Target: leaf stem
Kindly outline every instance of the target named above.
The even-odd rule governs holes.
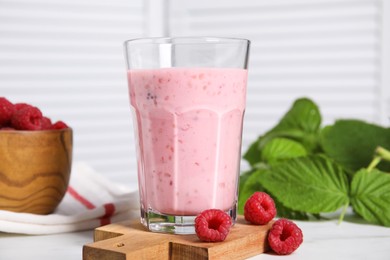
[[[347,202],[343,208],[338,221],[338,225],[340,225],[343,220],[346,213],[347,209],[349,205],[349,202]]]
[[[382,157],[377,155],[375,155],[373,159],[367,168],[368,173],[369,172],[373,169],[379,164],[382,159]]]
[[[390,151],[380,146],[379,145],[376,149],[376,154],[380,156],[381,158],[385,160],[390,161]]]
[[[373,169],[380,163],[382,159],[385,160],[390,161],[390,151],[389,151],[384,148],[380,146],[378,146],[375,151],[375,154],[373,160],[372,160],[367,168],[368,173],[369,172]]]

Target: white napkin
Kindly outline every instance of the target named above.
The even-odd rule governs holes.
[[[73,166],[69,186],[66,194],[54,213],[46,215],[42,215],[26,213],[17,213],[0,209],[0,232],[27,234],[35,235],[61,233],[92,229],[97,227],[116,222],[139,217],[139,206],[138,191],[132,191],[108,180],[84,163],[75,163]]]

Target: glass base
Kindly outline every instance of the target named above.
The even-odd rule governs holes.
[[[163,214],[150,209],[146,211],[141,207],[141,223],[151,231],[154,232],[176,234],[195,234],[195,230],[194,223],[196,216],[179,216]],[[230,209],[224,212],[231,216],[233,225],[234,225],[237,215],[237,204],[233,204],[235,205]]]

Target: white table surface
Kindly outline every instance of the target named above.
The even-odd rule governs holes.
[[[345,221],[338,225],[335,219],[327,221],[294,221],[302,229],[304,236],[304,242],[294,253],[288,256],[279,256],[268,253],[256,256],[249,259],[256,260],[283,259],[290,260],[294,259],[305,260],[313,259],[317,260],[324,259],[328,260],[345,259],[361,260],[365,259],[380,260],[390,260],[390,228],[358,223],[360,221],[350,217],[349,221]],[[38,236],[31,236],[12,234],[0,233],[0,260],[19,259],[50,259],[61,260],[82,259],[82,245],[92,242],[93,231],[82,231],[84,232]]]

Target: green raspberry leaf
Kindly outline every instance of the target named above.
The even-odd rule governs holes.
[[[277,216],[283,218],[299,220],[309,220],[309,215],[306,213],[305,212],[292,210],[286,207],[271,194],[270,194],[274,201],[275,205],[277,209]]]
[[[319,131],[321,123],[321,115],[318,107],[312,100],[305,98],[300,98],[295,101],[290,109],[283,117],[277,125],[263,136],[260,141],[259,146],[260,148],[264,145],[270,140],[275,137],[284,137],[299,141],[305,146],[308,151],[311,151],[317,149],[317,138]]]
[[[295,210],[310,213],[332,212],[349,203],[348,193],[349,189],[348,184],[347,177],[343,169],[328,158],[321,155],[314,155],[314,156],[295,158],[275,165],[271,170],[264,172],[259,180],[261,184],[265,189],[270,191],[285,207]]]
[[[285,138],[274,138],[264,146],[263,150],[261,154],[262,160],[271,164],[276,163],[279,161],[308,155],[304,146],[298,142]]]
[[[280,121],[271,131],[278,131],[290,129],[298,129],[304,132],[309,133],[316,133],[321,125],[321,117],[320,112],[318,107],[312,100],[305,98],[300,98],[295,101],[290,109],[284,116]]]
[[[390,147],[390,128],[385,128],[357,120],[339,120],[333,125],[324,128],[320,136],[322,148],[326,154],[340,164],[351,174],[362,168],[367,167],[372,159],[377,146],[381,146],[389,151]],[[390,172],[390,162],[382,161],[377,168],[386,172]]]
[[[261,157],[260,156],[260,150],[259,145],[260,139],[258,139],[250,145],[248,149],[243,156],[244,159],[252,166],[253,166],[257,163],[260,162]]]
[[[351,203],[354,210],[366,220],[372,223],[378,224],[390,227],[390,174],[382,172],[376,169],[370,171],[363,169],[357,172],[352,179],[351,188]]]
[[[318,149],[318,138],[321,121],[321,115],[318,107],[312,100],[305,98],[301,98],[296,100],[292,106],[276,126],[252,143],[249,148],[242,157],[252,166],[261,160],[261,155],[262,149],[268,142],[277,137],[283,137],[300,142],[305,147],[307,151],[314,151]]]

